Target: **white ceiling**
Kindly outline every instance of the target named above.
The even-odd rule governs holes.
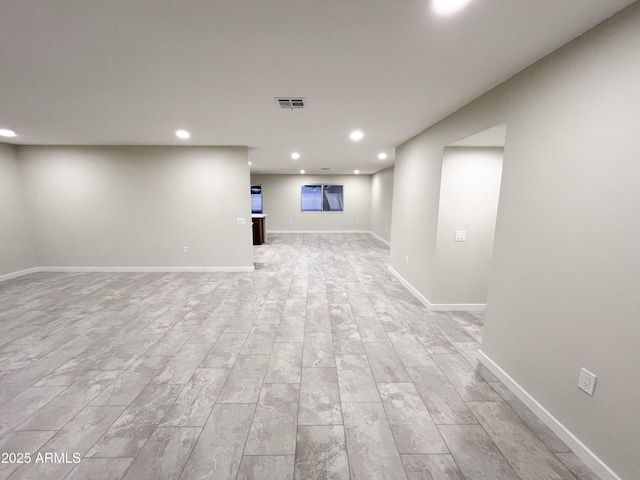
[[[22,144],[170,145],[249,145],[253,172],[293,173],[303,168],[310,174],[329,166],[331,173],[374,172],[393,163],[393,148],[633,2],[629,0],[475,0],[456,16],[439,17],[432,13],[429,0],[105,0],[2,0],[0,19],[0,128],[11,128],[20,135],[10,142]],[[304,96],[309,106],[304,110],[278,110],[274,96]],[[364,130],[365,138],[356,145],[347,138],[353,128]],[[191,140],[181,141],[173,135],[178,127],[191,131]],[[381,150],[390,154],[386,162],[376,159]],[[300,161],[289,158],[292,151],[301,152]]]

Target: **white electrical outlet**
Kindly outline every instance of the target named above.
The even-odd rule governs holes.
[[[579,376],[579,380],[578,385],[580,389],[584,391],[591,396],[593,396],[595,386],[597,378],[597,376],[584,368],[581,368]]]
[[[246,222],[245,218],[238,217],[237,220],[237,225],[245,225],[246,223]]]
[[[183,254],[188,254],[189,252],[188,253],[188,248],[187,246],[183,246],[182,251],[183,249]]]
[[[466,240],[466,231],[456,231],[455,234],[455,241],[458,242],[465,242]]]

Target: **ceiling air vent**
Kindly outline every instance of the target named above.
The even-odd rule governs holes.
[[[292,110],[295,109],[300,109],[305,108],[305,97],[276,97],[275,99],[280,108],[288,109]]]
[[[321,167],[321,170],[326,171],[331,169],[328,167]]]

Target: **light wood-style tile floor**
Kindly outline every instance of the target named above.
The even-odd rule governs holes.
[[[7,463],[0,463],[0,479],[182,479],[275,479],[479,479],[597,479],[580,460],[476,359],[483,325],[482,313],[428,312],[387,270],[388,248],[369,234],[270,234],[268,244],[257,247],[255,273],[36,273],[0,284],[0,451]]]

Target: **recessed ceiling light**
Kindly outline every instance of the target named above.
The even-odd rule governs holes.
[[[449,15],[457,12],[463,9],[471,0],[432,0],[432,7],[434,11],[438,14],[443,15]]]
[[[295,160],[299,159],[300,158],[300,154],[298,152],[294,152],[291,154],[291,158]]]
[[[359,130],[355,130],[351,132],[350,137],[352,141],[361,141],[364,136],[363,132]]]
[[[14,131],[7,129],[0,129],[0,136],[10,138],[17,137],[17,135]]]
[[[250,161],[249,160],[248,165],[252,165],[252,162]]]
[[[190,137],[190,133],[187,131],[182,129],[175,131],[175,134],[178,138],[183,139],[189,139]]]
[[[300,174],[305,174],[305,170],[300,170]]]
[[[387,159],[388,157],[388,155],[386,153],[382,152],[378,154],[378,159],[383,160]]]
[[[360,172],[359,170],[354,170],[354,174],[358,175]]]

